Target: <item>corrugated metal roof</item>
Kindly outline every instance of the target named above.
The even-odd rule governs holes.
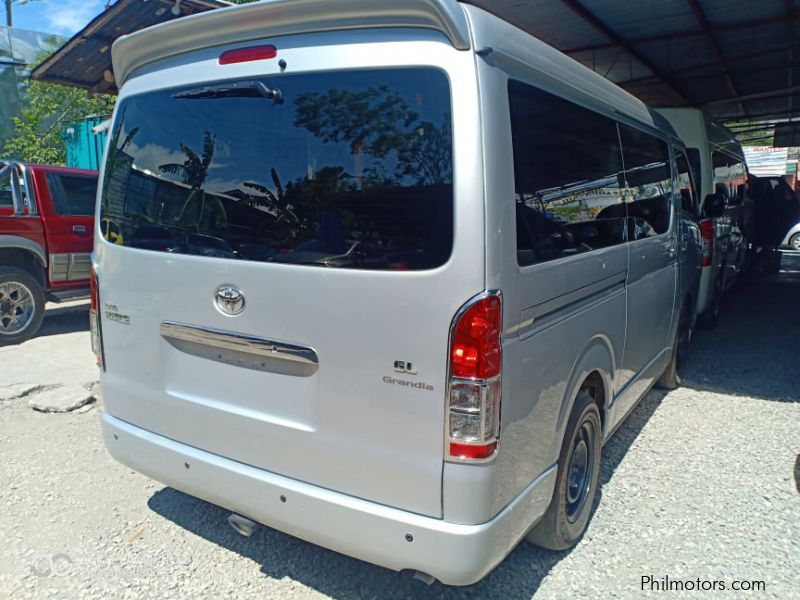
[[[34,69],[32,77],[40,80],[83,88],[93,92],[117,93],[111,61],[111,44],[118,37],[158,23],[201,12],[227,6],[230,4],[221,0],[182,0],[177,3],[173,0],[119,0],[101,13],[43,63]],[[180,10],[180,16],[173,15],[172,9],[177,6]]]
[[[464,0],[500,16],[569,55],[654,106],[696,106],[706,109],[713,117],[725,121],[784,119],[800,115],[800,0],[639,0],[632,2],[594,0]],[[34,71],[35,78],[83,87],[92,91],[116,92],[109,53],[111,43],[119,36],[174,17],[170,11],[176,0],[119,0]],[[182,15],[227,5],[221,0],[181,0]]]
[[[571,56],[654,106],[696,106],[706,109],[713,117],[725,121],[740,121],[800,116],[800,59],[800,0],[638,0],[634,2],[610,2],[606,0],[538,0],[531,2],[516,0],[465,0],[509,21]]]

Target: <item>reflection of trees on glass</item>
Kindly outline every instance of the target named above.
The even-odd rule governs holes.
[[[203,149],[199,155],[186,144],[181,142],[180,147],[187,159],[182,163],[169,163],[160,165],[159,169],[162,173],[181,176],[184,184],[188,185],[190,190],[179,212],[173,219],[178,222],[199,227],[204,217],[209,218],[206,212],[206,193],[203,187],[207,176],[208,170],[213,158],[216,136],[212,135],[207,129],[204,133]],[[215,202],[219,210],[215,211],[214,219],[224,219],[224,208],[216,197]],[[193,219],[187,217],[187,211],[193,200],[197,200],[197,210]]]
[[[393,92],[384,84],[356,92],[334,88],[325,93],[315,92],[302,93],[294,101],[296,106],[295,125],[306,129],[324,142],[348,142],[353,155],[368,155],[377,162],[376,167],[357,174],[362,188],[370,184],[397,184],[405,176],[417,176],[417,186],[451,182],[452,175],[450,119],[445,116],[440,127],[429,121],[421,121],[418,113],[413,110],[406,99]],[[393,174],[388,173],[382,163],[393,151],[396,152],[397,166]]]
[[[113,130],[109,144],[106,171],[103,191],[101,199],[104,213],[120,214],[125,200],[129,171],[134,159],[125,151],[139,132],[139,127],[133,127],[122,140],[124,129],[122,125],[125,119],[126,109],[122,109],[119,119],[119,125]],[[108,223],[103,230],[104,234],[108,240]]]
[[[289,203],[277,172],[274,168],[270,168],[270,176],[275,187],[274,191],[266,186],[256,182],[246,181],[242,185],[259,193],[259,195],[247,194],[246,200],[249,205],[263,207],[267,208],[267,212],[275,218],[275,222],[290,221],[297,221],[297,216],[292,212],[293,206]]]

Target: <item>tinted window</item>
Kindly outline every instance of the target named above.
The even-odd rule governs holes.
[[[622,243],[625,239],[625,209],[620,188],[622,164],[615,122],[569,102],[520,82],[509,81],[509,95],[514,166],[517,225],[517,252],[519,265],[527,265]]]
[[[715,192],[724,196],[730,204],[738,204],[742,201],[745,189],[746,179],[746,173],[744,164],[741,159],[732,157],[718,152],[712,152],[713,177],[714,181]]]
[[[671,216],[672,178],[667,144],[651,135],[629,126],[620,123],[620,136],[622,144],[625,169],[626,189],[625,197],[628,204],[628,213],[631,223],[630,239],[641,239],[665,233],[669,229]]]
[[[4,176],[0,176],[0,207],[13,207],[13,198],[11,188],[11,183],[10,176],[7,172]]]
[[[94,214],[95,202],[97,187],[97,177],[47,173],[46,178],[55,212],[62,216],[90,216]]]
[[[677,177],[682,209],[686,212],[695,217],[699,215],[699,205],[696,190],[688,161],[682,150],[674,149],[676,159]]]
[[[428,68],[287,75],[265,79],[219,83],[143,94],[122,101],[110,144],[103,193],[103,216],[125,245],[148,249],[238,259],[362,269],[426,269],[442,265],[450,255],[453,236],[452,154],[449,83],[442,72]]]

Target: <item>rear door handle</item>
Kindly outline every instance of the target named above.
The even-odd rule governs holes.
[[[87,227],[84,225],[73,225],[72,230],[76,233],[84,233],[87,231]]]

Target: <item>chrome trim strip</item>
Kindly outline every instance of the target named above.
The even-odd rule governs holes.
[[[260,357],[288,361],[305,365],[317,366],[319,361],[315,350],[311,348],[245,334],[166,321],[159,324],[160,335],[165,338],[225,349]]]
[[[67,253],[49,254],[49,278],[51,282],[60,282],[69,280],[70,259],[70,254]]]

